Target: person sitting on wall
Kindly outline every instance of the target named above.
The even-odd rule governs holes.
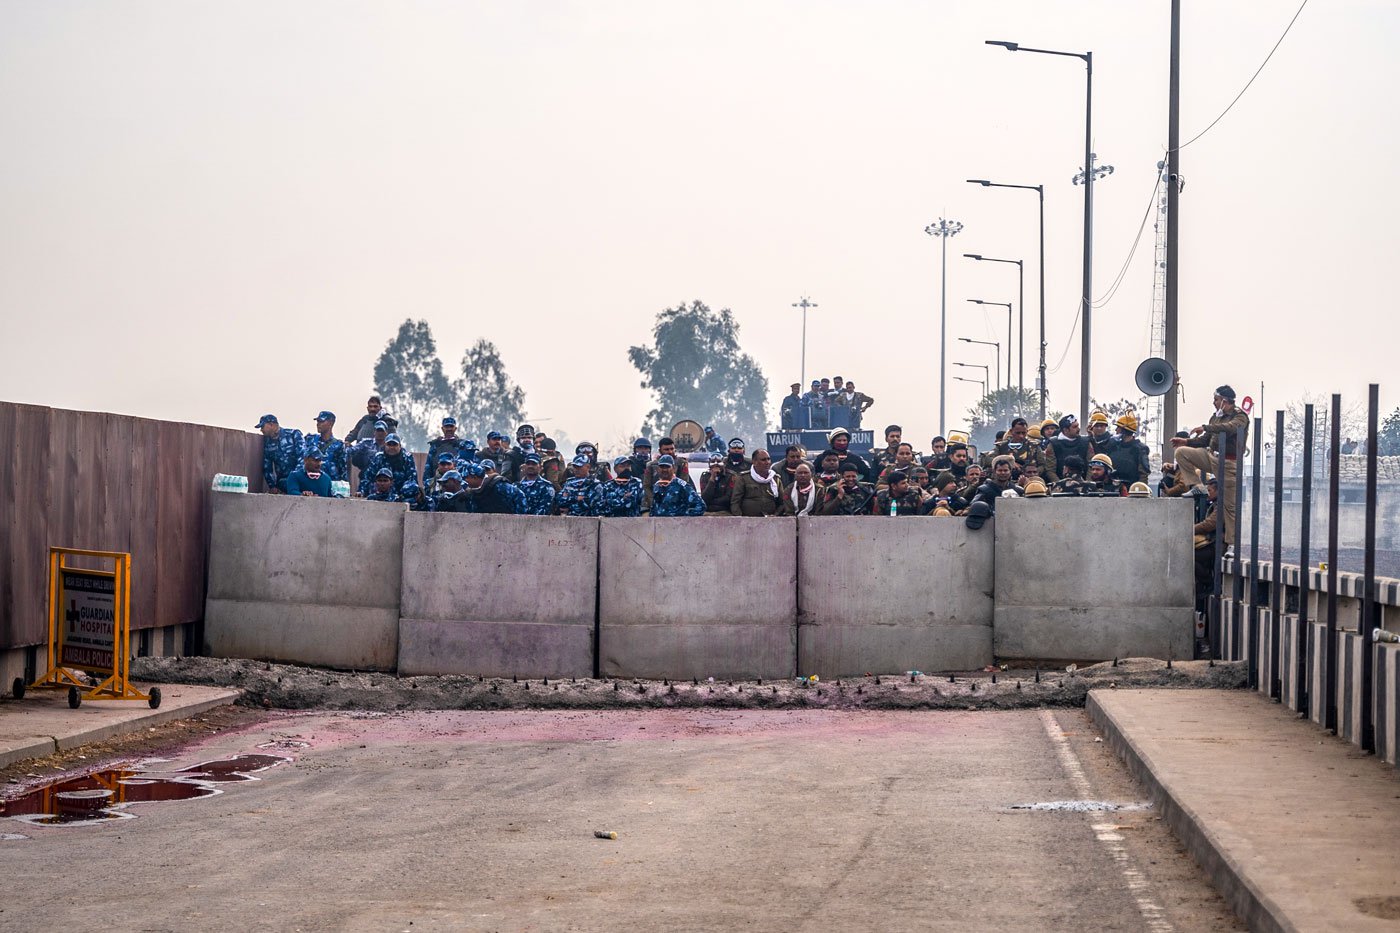
[[[733,489],[734,475],[726,466],[726,458],[718,453],[712,453],[709,458],[708,471],[701,475],[701,496],[705,506],[705,515],[730,515],[730,501]]]
[[[556,499],[555,509],[559,514],[577,517],[591,517],[599,515],[599,490],[600,482],[592,474],[592,462],[586,454],[579,454],[571,461],[572,476],[564,482]]]
[[[367,413],[361,417],[351,431],[347,433],[345,440],[348,445],[356,443],[369,438],[378,423],[383,422],[386,426],[386,434],[395,432],[399,422],[383,410],[380,396],[372,395],[367,402]]]
[[[276,415],[266,414],[260,418],[257,427],[263,435],[263,474],[267,492],[277,494],[287,492],[287,478],[301,465],[304,446],[301,431],[281,428]]]
[[[455,469],[446,471],[439,479],[437,491],[430,499],[430,511],[442,513],[468,513],[473,511],[471,497],[463,491],[462,474]]]
[[[847,463],[842,466],[839,481],[824,488],[822,500],[817,508],[819,515],[849,516],[870,514],[874,492],[870,486],[860,481],[861,471],[853,464]]]
[[[332,497],[332,479],[322,468],[322,453],[314,447],[307,447],[303,455],[301,466],[290,474],[286,481],[286,491],[288,495],[315,497]]]
[[[386,467],[378,470],[374,475],[371,489],[368,493],[364,494],[364,498],[369,501],[398,502],[403,501],[394,487],[394,476],[392,470]]]
[[[304,443],[308,448],[314,446],[323,454],[322,471],[327,474],[332,481],[344,481],[349,479],[346,445],[339,439],[335,438],[333,433],[336,417],[334,413],[324,409],[316,417],[316,434],[305,436]]]
[[[489,478],[485,462],[467,464],[465,474],[466,492],[470,499],[470,511],[479,514],[521,514],[525,508],[524,498],[518,489],[493,470]]]
[[[700,516],[706,511],[706,504],[700,494],[689,481],[676,475],[674,456],[667,454],[657,458],[655,471],[657,478],[653,485],[651,514],[656,517]]]
[[[766,449],[758,448],[754,452],[750,469],[736,475],[730,502],[731,515],[753,517],[770,517],[778,514],[783,490],[777,474],[771,468],[771,458]]]
[[[554,514],[557,493],[554,485],[541,476],[542,460],[538,453],[532,452],[526,455],[521,467],[521,479],[516,485],[524,500],[523,514],[548,516]]]
[[[793,472],[793,480],[791,484],[786,485],[780,510],[780,515],[791,516],[815,515],[815,509],[822,497],[823,491],[814,478],[811,466],[805,462],[800,462]]]

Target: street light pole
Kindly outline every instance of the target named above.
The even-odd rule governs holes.
[[[956,376],[953,378],[958,381],[962,381],[980,385],[982,389],[982,396],[984,399],[987,395],[988,386],[985,379],[969,379],[964,377]]]
[[[969,338],[958,338],[960,342],[994,347],[996,355],[996,368],[993,370],[996,374],[996,390],[1000,391],[1001,387],[1000,382],[1000,355],[1001,343],[994,341],[989,341],[977,340]]]
[[[817,308],[818,304],[810,301],[808,297],[804,296],[799,302],[791,304],[793,308],[802,308],[801,369],[801,384],[806,387],[805,372],[805,350],[807,315],[808,308]]]
[[[982,305],[1000,306],[1007,308],[1008,320],[1008,338],[1007,342],[1008,354],[1006,373],[1006,385],[1009,389],[1012,383],[1011,376],[1011,364],[1012,330],[1012,304],[1008,302],[985,301],[980,299],[966,299],[971,303]]]
[[[976,260],[1017,265],[1018,271],[1019,343],[1017,350],[1017,387],[1020,394],[1024,395],[1024,274],[1023,261],[1018,259],[999,259],[976,254],[964,254],[964,257]],[[1009,372],[1010,357],[1008,357],[1008,386],[1010,383]]]
[[[940,387],[939,410],[939,433],[945,435],[946,405],[946,248],[948,239],[958,234],[964,228],[962,223],[940,217],[936,222],[925,227],[926,234],[940,238],[942,247],[941,270],[940,323]]]
[[[1085,170],[1083,240],[1083,263],[1080,313],[1082,321],[1080,417],[1087,419],[1090,395],[1091,356],[1092,278],[1092,214],[1094,173],[1092,169],[1092,52],[1079,53],[1024,47],[1015,42],[987,40],[985,44],[999,46],[1013,52],[1020,51],[1081,59],[1086,65],[1086,88],[1084,166]]]
[[[963,362],[954,361],[953,365],[966,368],[979,369],[983,370],[983,380],[984,386],[989,384],[991,379],[990,372],[990,367],[985,364],[971,364]]]

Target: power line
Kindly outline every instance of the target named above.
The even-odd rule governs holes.
[[[1161,183],[1162,173],[1158,172],[1152,193],[1139,228],[1136,234],[1129,252],[1117,276],[1105,295],[1092,303],[1093,308],[1100,308],[1110,301],[1123,282],[1130,264],[1135,255],[1148,219],[1156,202]]]
[[[1077,330],[1082,310],[1082,300],[1075,305],[1077,306],[1076,317],[1072,325],[1066,344],[1065,349],[1059,360],[1054,367],[1049,369],[1049,373],[1058,373],[1066,358],[1073,341],[1074,335]]]
[[[1278,49],[1307,5],[1308,0],[1302,0],[1302,2],[1282,34],[1254,74],[1227,107],[1204,129],[1186,142],[1177,147],[1177,152],[1195,142],[1216,126],[1230,111],[1255,81]]]

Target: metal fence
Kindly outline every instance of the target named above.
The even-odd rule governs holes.
[[[1246,647],[1250,686],[1258,689],[1261,666],[1274,673],[1266,691],[1279,700],[1283,690],[1279,668],[1283,623],[1294,625],[1295,683],[1307,684],[1306,670],[1318,659],[1308,658],[1309,594],[1316,572],[1327,597],[1317,600],[1318,623],[1326,625],[1326,635],[1318,641],[1324,675],[1322,723],[1336,729],[1339,571],[1361,574],[1360,650],[1361,748],[1374,752],[1372,630],[1381,625],[1377,579],[1400,575],[1400,482],[1381,481],[1378,455],[1379,386],[1369,386],[1365,455],[1344,458],[1341,452],[1342,396],[1332,395],[1328,412],[1317,412],[1312,404],[1306,405],[1298,476],[1285,477],[1285,411],[1278,410],[1267,427],[1263,418],[1255,418],[1248,437],[1252,458],[1241,466],[1235,494],[1238,505],[1233,542],[1223,539],[1223,521],[1217,528],[1212,597],[1209,602],[1209,639],[1212,657],[1221,658],[1223,600],[1249,605],[1241,640]],[[1247,564],[1243,573],[1234,573],[1230,593],[1222,593],[1226,547]],[[1268,658],[1263,660],[1256,649],[1261,643],[1261,606],[1269,607]],[[1298,594],[1288,594],[1281,567],[1291,564],[1300,566]],[[1271,448],[1272,482],[1266,476],[1264,449]],[[1297,601],[1296,617],[1288,618],[1290,596]],[[1300,695],[1300,711],[1307,712],[1308,697]],[[1265,581],[1261,565],[1273,565]],[[1316,437],[1318,425],[1326,426],[1325,436]]]
[[[132,553],[132,625],[136,630],[198,621],[203,615],[211,479],[216,472],[249,476],[251,491],[261,491],[261,437],[253,432],[100,413],[0,402],[0,436],[7,438],[5,482],[0,487],[0,650],[43,643],[47,636],[45,585],[48,546],[64,546]]]

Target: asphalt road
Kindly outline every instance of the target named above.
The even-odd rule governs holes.
[[[207,798],[133,805],[135,819],[49,828],[0,818],[0,928],[421,930],[428,929],[825,929],[1228,930],[1241,928],[1080,711],[954,712],[705,711],[324,713],[280,715],[168,754],[163,771],[248,752],[283,754],[294,759]],[[1088,800],[1138,806],[1113,812],[1023,808],[1029,805]],[[594,829],[618,832],[617,841],[595,839]]]

